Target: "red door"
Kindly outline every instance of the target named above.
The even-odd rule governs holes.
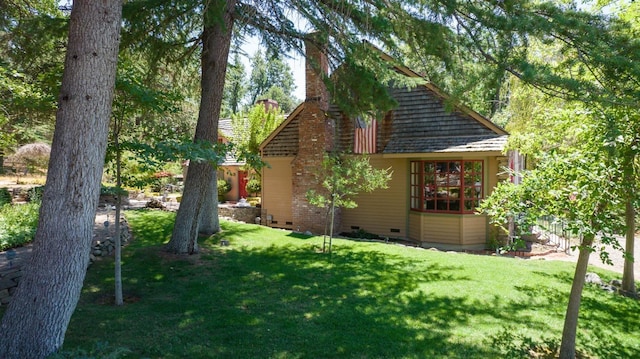
[[[246,171],[238,171],[238,172],[239,194],[240,198],[245,198],[245,200],[248,196],[248,194],[246,190],[246,185],[248,181],[248,175]]]

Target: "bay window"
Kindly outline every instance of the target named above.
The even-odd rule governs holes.
[[[473,213],[484,195],[483,190],[483,160],[439,160],[437,161],[412,161],[410,169],[410,201],[412,210],[427,212],[463,213]]]

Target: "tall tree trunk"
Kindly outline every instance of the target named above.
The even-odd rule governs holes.
[[[205,141],[216,144],[218,136],[218,121],[220,113],[224,83],[232,32],[233,22],[232,16],[235,6],[235,0],[212,0],[206,3],[203,36],[203,49],[201,57],[202,76],[201,81],[201,99],[198,119],[194,141]],[[187,254],[195,253],[199,250],[197,240],[201,219],[218,218],[217,208],[217,198],[213,198],[214,191],[209,190],[210,185],[217,186],[213,181],[215,166],[209,162],[201,162],[191,161],[187,174],[183,196],[177,215],[171,239],[167,245],[166,250],[174,253]],[[204,201],[214,201],[212,206],[203,206]],[[201,214],[204,209],[212,213]]]
[[[220,229],[217,204],[218,205],[217,171],[214,170],[210,184],[209,184],[201,212],[199,232],[201,234],[210,235],[218,232]]]
[[[584,287],[590,253],[594,238],[594,235],[590,234],[585,236],[581,244],[573,281],[566,313],[560,350],[560,359],[575,359],[576,337],[580,305],[581,303],[581,295]]]
[[[635,286],[634,269],[634,263],[635,255],[634,251],[635,245],[635,226],[636,228],[635,218],[636,212],[633,203],[634,196],[630,195],[626,202],[625,220],[626,232],[626,238],[624,262],[622,285],[622,290],[626,292],[626,294],[635,294],[636,290]],[[633,181],[633,177],[632,175],[625,180]],[[634,182],[625,182],[630,184],[634,184]]]
[[[116,164],[116,186],[117,190],[116,199],[116,206],[114,228],[115,234],[114,243],[115,247],[114,260],[115,300],[115,304],[119,306],[124,304],[123,300],[122,279],[121,269],[122,265],[121,254],[121,235],[120,220],[122,204],[122,184],[121,167],[122,163],[121,158],[122,155],[119,143],[119,134],[124,116],[119,119],[115,119],[117,129],[114,134],[115,138]]]
[[[88,263],[105,153],[115,80],[122,6],[121,0],[107,0],[99,1],[75,0],[70,20],[69,39],[47,179],[42,201],[39,220],[31,257],[25,265],[29,270],[25,272],[0,325],[0,358],[44,358],[60,348],[70,319],[79,298]]]

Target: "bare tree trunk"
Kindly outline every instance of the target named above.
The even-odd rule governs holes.
[[[566,313],[560,350],[560,359],[575,359],[576,336],[581,299],[581,295],[584,287],[591,247],[594,239],[594,235],[590,234],[585,236],[581,244],[573,281]]]
[[[213,177],[208,187],[201,213],[199,232],[200,234],[209,235],[219,232],[220,228],[218,213],[218,204],[217,199],[218,195],[217,180],[217,171],[213,170]]]
[[[634,273],[634,263],[635,255],[634,251],[635,245],[635,229],[636,225],[635,220],[635,214],[636,214],[632,199],[627,199],[625,218],[626,231],[625,258],[624,263],[622,283],[622,290],[627,294],[635,294],[636,292]]]
[[[60,348],[70,319],[79,298],[88,263],[105,153],[115,80],[122,6],[121,0],[107,0],[99,1],[75,0],[70,20],[69,38],[47,179],[32,254],[25,266],[27,268],[3,318],[0,329],[0,358],[44,358]]]
[[[203,48],[201,62],[202,71],[201,86],[201,100],[198,119],[194,141],[205,141],[216,144],[218,135],[218,122],[222,100],[222,91],[224,83],[232,32],[233,22],[232,16],[235,6],[235,0],[212,0],[206,4],[203,37]],[[197,240],[201,219],[217,218],[217,198],[213,198],[214,191],[209,191],[209,185],[218,186],[213,182],[215,166],[208,162],[201,162],[191,161],[188,171],[181,205],[177,213],[172,237],[165,249],[173,253],[188,254],[195,253],[199,250]],[[204,201],[215,201],[213,206],[203,206]],[[200,213],[205,209],[211,213]]]
[[[115,133],[116,166],[116,186],[117,190],[116,199],[116,207],[114,228],[115,232],[115,239],[114,246],[115,244],[114,262],[115,270],[114,268],[115,292],[115,304],[119,306],[124,304],[123,303],[122,277],[121,272],[122,263],[121,256],[121,240],[120,221],[122,202],[122,197],[121,159],[121,153],[118,136],[119,136],[121,121],[118,127],[117,133]],[[124,120],[121,118],[120,120],[116,120],[116,122]]]

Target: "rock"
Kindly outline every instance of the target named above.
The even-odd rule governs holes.
[[[622,287],[622,281],[618,279],[612,279],[609,284],[612,286],[620,288]]]
[[[606,284],[601,284],[600,286],[602,290],[603,290],[610,293],[615,293],[619,290],[618,289],[610,285]]]
[[[156,199],[151,199],[145,206],[145,208],[153,208],[165,210],[166,208],[163,204],[163,203]]]
[[[0,289],[2,289],[2,290],[10,288],[16,286],[16,282],[12,280],[6,279],[0,279]]]
[[[304,235],[308,236],[312,236],[313,235],[312,232],[311,232],[307,230],[307,231],[304,232]]]
[[[102,250],[96,249],[98,250],[94,250],[93,253],[96,256],[101,256],[102,254]]]
[[[585,278],[585,282],[594,284],[601,285],[603,284],[602,279],[596,273],[590,272],[586,274]]]

